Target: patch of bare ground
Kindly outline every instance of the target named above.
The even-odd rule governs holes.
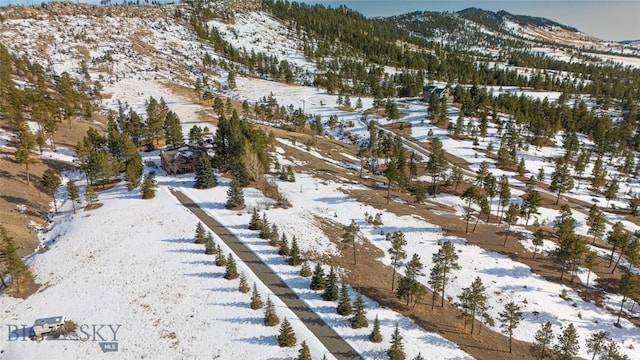
[[[40,184],[42,175],[46,169],[52,168],[58,171],[67,170],[75,166],[74,165],[43,156],[35,156],[37,163],[29,165],[29,176],[30,184],[27,184],[25,166],[15,161],[14,150],[10,142],[8,146],[0,148],[0,213],[4,216],[0,216],[0,223],[14,239],[19,248],[18,253],[23,257],[33,252],[40,245],[34,225],[45,226],[47,222],[46,217],[51,207],[51,197],[45,193]],[[96,120],[86,120],[74,119],[70,122],[61,123],[54,137],[56,145],[71,148],[85,135],[88,128],[93,127],[101,127],[99,119],[104,117],[96,113]],[[39,285],[31,282],[31,284],[21,284],[19,294],[16,288],[11,285],[3,292],[9,295],[25,298],[37,290]],[[0,123],[7,129],[9,124]]]
[[[320,179],[333,180],[340,177],[344,182],[359,183],[368,186],[368,190],[352,190],[344,193],[359,202],[400,215],[417,216],[423,218],[426,222],[440,226],[446,236],[457,236],[467,239],[468,243],[505,255],[530,267],[531,271],[553,282],[564,284],[574,289],[585,299],[599,304],[605,291],[616,292],[621,270],[616,270],[613,275],[603,259],[594,272],[599,278],[598,288],[586,291],[583,285],[571,280],[571,275],[565,274],[561,282],[559,266],[552,257],[537,255],[533,259],[533,254],[525,249],[517,239],[518,235],[510,233],[504,245],[506,227],[497,224],[498,220],[494,214],[488,224],[481,221],[473,232],[465,233],[466,223],[461,217],[455,215],[452,208],[426,199],[422,204],[414,203],[412,196],[393,187],[391,193],[392,202],[387,203],[386,178],[367,174],[367,179],[358,177],[357,171],[337,167],[307,152],[279,143],[291,157],[301,160],[305,163],[296,167],[295,171],[310,171]],[[338,246],[341,252],[339,256],[324,255],[320,261],[342,268],[348,283],[382,305],[409,316],[425,329],[436,332],[456,343],[471,355],[479,359],[531,359],[528,343],[514,340],[513,353],[508,353],[508,338],[482,325],[478,333],[471,336],[460,317],[460,311],[446,302],[444,308],[437,307],[431,312],[431,293],[415,307],[407,306],[398,299],[390,288],[392,269],[378,261],[383,252],[365,239],[361,239],[356,248],[357,265],[353,264],[353,249],[339,242],[343,232],[342,225],[331,221],[330,214],[324,219],[317,219],[319,226]],[[323,155],[334,158],[342,152],[355,157],[355,149],[350,145],[323,138],[313,139],[310,135],[274,130],[278,136],[300,143],[313,140],[313,149]],[[563,199],[556,206],[554,194],[543,194],[542,206],[557,209],[567,200]],[[448,191],[459,195],[468,184],[462,184],[456,192],[451,188],[441,187],[441,191]],[[570,202],[575,211],[588,204]],[[548,240],[554,238],[552,228],[545,228]],[[420,254],[427,265],[430,260],[430,254]],[[606,242],[598,241],[596,245],[607,248]],[[484,319],[484,321],[498,321],[495,319]],[[637,325],[637,319],[631,319]]]
[[[440,303],[437,299],[435,307],[431,312],[431,292],[426,295],[423,301],[407,306],[405,302],[398,299],[395,292],[391,288],[392,273],[393,269],[389,266],[382,264],[378,259],[384,255],[383,251],[372,244],[365,238],[359,238],[356,247],[356,264],[354,258],[353,248],[342,243],[339,239],[343,231],[342,226],[326,218],[316,218],[318,225],[340,250],[340,256],[323,256],[319,259],[325,263],[339,268],[345,280],[358,291],[378,302],[382,306],[392,309],[412,319],[420,326],[429,331],[440,334],[445,338],[456,343],[466,352],[477,359],[533,359],[529,352],[529,343],[514,340],[512,354],[508,350],[508,338],[476,322],[476,331],[473,335],[469,335],[470,327],[465,327],[459,310],[445,301],[444,307],[440,307]],[[429,261],[423,254],[423,261]],[[364,190],[360,195],[365,195]]]

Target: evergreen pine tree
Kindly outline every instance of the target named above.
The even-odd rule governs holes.
[[[558,360],[572,360],[574,356],[578,354],[579,349],[579,345],[578,336],[575,328],[572,322],[563,330],[561,335],[558,336],[557,342],[554,346],[554,350],[556,354]]]
[[[280,321],[276,313],[274,304],[273,303],[270,299],[269,297],[268,297],[264,314],[264,320],[263,322],[265,326],[274,326],[281,322]]]
[[[4,284],[4,279],[6,275],[10,276],[12,283],[16,288],[16,294],[19,295],[21,291],[19,286],[22,284],[27,284],[33,282],[33,276],[31,271],[18,254],[18,247],[12,237],[11,238],[4,227],[0,226],[0,264],[4,267],[3,272],[0,272],[1,283]]]
[[[75,183],[76,182],[74,182],[70,180],[67,183],[67,189],[69,200],[71,200],[73,208],[73,212],[75,215],[76,211],[76,203],[79,202],[79,189]]]
[[[221,248],[219,244],[217,247],[216,254],[217,252],[215,263],[216,266],[226,266],[227,264],[227,260],[223,253]]]
[[[390,360],[405,360],[406,356],[404,352],[404,346],[402,342],[403,339],[401,335],[397,324],[396,324],[394,332],[392,335],[390,348],[387,350],[387,354]]]
[[[290,249],[288,240],[286,235],[283,231],[280,242],[278,254],[280,255],[287,256],[290,254]]]
[[[296,182],[295,175],[291,166],[289,166],[287,167],[286,180],[290,182]]]
[[[227,202],[224,208],[231,209],[240,209],[244,208],[245,204],[244,199],[244,194],[240,183],[238,179],[234,177],[231,182],[230,188],[227,191]]]
[[[61,179],[57,173],[52,169],[48,169],[44,171],[42,176],[41,183],[42,186],[45,190],[47,194],[53,198],[54,210],[57,214],[57,202],[55,198],[55,193],[61,184],[62,183]]]
[[[369,340],[374,343],[378,343],[382,342],[383,338],[380,332],[380,323],[377,315],[376,315],[373,326],[373,330],[369,336]]]
[[[325,284],[324,291],[322,295],[323,300],[328,301],[334,301],[338,300],[339,296],[339,289],[337,283],[337,276],[335,273],[333,266],[331,266],[330,271],[325,280]]]
[[[513,352],[512,351],[512,337],[513,333],[518,326],[522,318],[522,314],[519,306],[512,301],[509,301],[505,306],[503,311],[499,313],[500,326],[502,330],[506,332],[509,336],[509,353]]]
[[[341,285],[340,294],[338,305],[336,309],[338,314],[344,316],[351,315],[352,311],[353,311],[350,298],[347,284],[343,281]]]
[[[280,347],[290,347],[294,346],[297,341],[293,329],[287,319],[285,318],[281,325],[280,332],[278,336],[278,343]]]
[[[85,192],[85,201],[87,202],[87,206],[91,206],[97,203],[99,200],[98,196],[96,192],[93,187],[94,186],[87,186]]]
[[[300,249],[299,249],[296,236],[294,234],[292,241],[291,248],[289,252],[288,264],[292,266],[297,266],[301,264],[302,260],[300,256]]]
[[[281,245],[280,236],[278,228],[276,224],[275,223],[271,225],[270,229],[268,229],[267,233],[269,241],[269,245],[276,247]]]
[[[254,208],[252,212],[252,216],[250,221],[248,227],[251,230],[260,230],[262,227],[262,223],[256,208]]]
[[[420,352],[419,354],[415,356],[412,360],[424,360],[424,359],[421,354]]]
[[[305,261],[302,266],[300,270],[300,276],[302,276],[306,278],[311,276],[312,275],[312,271],[308,263],[308,262]]]
[[[143,199],[151,199],[155,197],[155,190],[154,188],[155,186],[151,179],[147,177],[145,177],[142,184],[141,190]]]
[[[230,280],[238,278],[239,276],[237,269],[236,263],[232,254],[233,253],[229,253],[227,260],[225,272],[224,277],[225,279]]]
[[[201,222],[199,222],[196,227],[195,234],[195,238],[194,243],[199,244],[204,244],[206,239],[206,233],[204,228]]]
[[[547,321],[546,323],[542,325],[540,329],[535,333],[534,337],[534,341],[530,347],[530,351],[533,356],[538,360],[544,359],[550,352],[550,346],[554,338],[554,335],[551,322]]]
[[[308,346],[306,343],[306,341],[303,341],[301,345],[301,349],[299,351],[299,355],[297,359],[298,360],[312,360],[311,354]]]
[[[206,189],[211,188],[217,185],[217,179],[213,171],[210,161],[207,156],[201,156],[198,164],[196,168],[195,181],[194,187],[198,189]]]
[[[366,316],[366,311],[364,301],[361,294],[358,292],[354,306],[355,310],[354,316],[351,319],[351,326],[355,329],[368,327],[368,320]]]
[[[215,243],[213,239],[213,236],[211,232],[207,232],[207,234],[205,237],[205,254],[207,255],[211,255],[216,254],[219,250]]]
[[[311,290],[323,290],[325,287],[325,277],[323,269],[320,263],[316,263],[311,280],[310,287]]]
[[[241,293],[248,293],[250,290],[250,288],[247,281],[246,275],[242,272],[241,271],[239,278],[239,288],[238,288]]]
[[[259,309],[263,307],[263,302],[262,302],[260,293],[258,292],[256,284],[254,282],[253,287],[251,299],[250,306],[252,310],[256,310]]]

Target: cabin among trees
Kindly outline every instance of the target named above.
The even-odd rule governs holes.
[[[423,101],[429,103],[434,93],[439,97],[437,98],[443,98],[443,97],[447,98],[451,95],[448,87],[446,87],[440,88],[434,85],[428,85],[423,88]]]
[[[160,151],[161,166],[165,170],[167,174],[172,175],[190,173],[195,173],[198,162],[203,153],[202,151],[197,151],[193,149],[185,148],[170,150]]]

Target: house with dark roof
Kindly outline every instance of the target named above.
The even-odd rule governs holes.
[[[423,101],[427,103],[429,103],[434,93],[440,98],[445,97],[449,98],[448,97],[450,96],[450,92],[448,87],[438,87],[434,85],[428,85],[423,88]]]

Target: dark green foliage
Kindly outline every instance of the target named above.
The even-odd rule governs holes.
[[[211,232],[207,232],[207,234],[204,241],[205,247],[205,254],[210,255],[212,255],[220,252],[220,251],[219,247],[216,247],[216,245],[213,239],[213,236]]]
[[[74,215],[76,212],[76,203],[78,203],[80,199],[79,193],[79,189],[75,183],[74,181],[69,180],[67,183],[67,191],[69,199],[72,202],[73,210]]]
[[[217,247],[216,254],[215,266],[226,266],[227,264],[227,260],[223,253],[221,248],[219,244]]]
[[[87,186],[85,192],[85,201],[86,201],[88,205],[92,205],[98,202],[99,200],[98,196],[95,190],[92,186]]]
[[[422,275],[423,264],[421,262],[418,254],[414,254],[407,265],[405,272],[405,276],[401,278],[398,284],[398,288],[396,293],[398,297],[406,300],[406,304],[409,305],[411,301],[417,301],[418,297],[424,289],[424,286],[420,284],[418,277]]]
[[[52,169],[48,169],[44,171],[42,176],[41,183],[42,187],[44,188],[47,194],[53,198],[54,208],[57,214],[57,202],[55,198],[55,193],[61,184],[61,180],[57,173]]]
[[[296,236],[294,234],[292,241],[291,248],[289,252],[288,264],[292,266],[297,266],[301,264],[302,260],[300,256],[300,249],[299,249]]]
[[[325,287],[325,277],[323,269],[320,263],[316,263],[311,280],[310,287],[311,290],[323,290]]]
[[[361,294],[357,292],[356,300],[354,306],[354,316],[350,320],[352,329],[364,328],[368,327],[368,320],[366,316],[366,311],[364,301]]]
[[[274,326],[281,322],[280,321],[276,313],[274,304],[273,303],[270,299],[269,297],[268,297],[264,314],[264,318],[263,322],[265,326]]]
[[[138,182],[143,172],[143,168],[141,156],[136,151],[135,154],[130,161],[126,162],[125,175],[125,180],[127,183],[127,189],[130,191],[137,187]]]
[[[164,129],[166,141],[172,148],[176,148],[180,147],[184,145],[184,137],[182,133],[182,128],[180,124],[180,120],[177,114],[172,111],[168,111],[166,114],[166,118],[164,124]]]
[[[145,177],[143,181],[141,190],[143,199],[150,199],[155,197],[155,185],[152,181],[152,180],[147,177]]]
[[[299,350],[299,354],[297,360],[312,360],[311,354],[308,346],[306,343],[306,341],[303,341],[301,345],[301,349]]]
[[[557,342],[554,346],[554,351],[556,354],[558,360],[572,360],[578,353],[580,347],[577,332],[573,324],[574,323],[570,323],[563,331],[558,337]]]
[[[252,216],[250,221],[248,227],[251,230],[259,230],[264,227],[264,225],[261,220],[259,216],[256,208],[254,208],[252,212]]]
[[[415,356],[412,360],[425,360],[422,356],[420,352],[419,354]]]
[[[295,334],[290,324],[286,318],[285,318],[281,325],[280,332],[278,336],[278,343],[280,347],[291,347],[295,345],[297,341]]]
[[[227,191],[227,202],[224,208],[231,209],[240,209],[244,208],[245,204],[244,199],[244,194],[240,183],[237,178],[233,178],[231,182],[231,186]]]
[[[499,320],[501,324],[500,326],[502,330],[508,334],[509,338],[509,352],[512,353],[512,337],[513,333],[519,324],[522,319],[522,314],[518,305],[511,301],[506,304],[503,311],[499,313]]]
[[[337,276],[333,266],[330,267],[330,273],[326,276],[325,283],[324,291],[322,295],[323,300],[328,301],[334,301],[338,300],[339,296],[339,290],[337,282]]]
[[[479,277],[476,277],[470,287],[464,288],[462,292],[459,296],[460,302],[462,305],[463,313],[465,320],[465,325],[469,320],[471,324],[471,334],[473,334],[475,325],[475,316],[483,313],[486,309],[486,302],[487,300],[486,289]]]
[[[551,352],[550,347],[553,340],[554,336],[552,325],[548,320],[536,333],[534,337],[534,341],[529,349],[531,354],[538,360],[544,359]]]
[[[255,283],[254,282],[253,287],[251,299],[250,306],[252,310],[256,310],[261,308],[263,307],[263,303],[261,299],[261,297],[257,289],[257,287]]]
[[[230,252],[227,259],[227,260],[225,272],[224,277],[225,279],[230,280],[238,278],[239,276],[237,269],[236,263],[232,254]]]
[[[265,229],[266,235],[269,240],[269,245],[276,247],[277,246],[281,246],[282,244],[280,237],[279,232],[277,225],[273,223],[270,228]],[[283,254],[280,255],[284,255],[288,254],[288,241],[287,243],[287,247],[283,250]]]
[[[206,232],[201,222],[199,222],[196,227],[195,233],[195,237],[194,243],[199,244],[204,244],[206,239]]]
[[[393,269],[392,280],[392,285],[391,290],[394,290],[395,286],[395,279],[396,271],[397,267],[401,261],[407,257],[406,250],[405,252],[404,247],[407,243],[404,234],[400,231],[396,231],[391,235],[391,239],[392,245],[388,251],[391,256],[391,260]]]
[[[241,293],[247,293],[251,290],[249,286],[247,281],[246,276],[244,273],[240,273],[239,280],[239,286],[238,288]]]
[[[308,262],[305,261],[302,266],[300,270],[300,276],[302,276],[306,278],[311,276],[312,275],[312,271],[308,263]]]
[[[195,182],[194,187],[198,189],[206,189],[211,188],[217,185],[217,179],[214,173],[210,162],[207,156],[200,156],[199,163],[196,169]]]
[[[338,305],[336,309],[337,313],[343,316],[351,315],[353,311],[351,303],[351,298],[350,298],[347,284],[343,281],[341,285],[340,294]]]
[[[383,338],[380,332],[380,324],[377,314],[376,316],[373,325],[373,329],[370,335],[369,336],[369,340],[374,343],[379,343],[383,341]]]
[[[401,335],[397,323],[395,329],[392,335],[390,348],[387,350],[387,354],[390,360],[403,360],[407,357],[404,352],[404,346],[402,342],[403,338]]]
[[[23,261],[18,252],[19,249],[12,237],[11,238],[4,227],[0,226],[0,266],[0,279],[2,279],[1,284],[4,284],[4,280],[7,276],[11,277],[12,284],[16,286],[16,294],[19,295],[21,290],[20,289],[21,284],[27,284],[33,282],[33,276],[28,266]]]
[[[284,256],[288,256],[290,253],[290,249],[288,239],[285,233],[283,232],[279,243],[279,247],[278,254]]]

